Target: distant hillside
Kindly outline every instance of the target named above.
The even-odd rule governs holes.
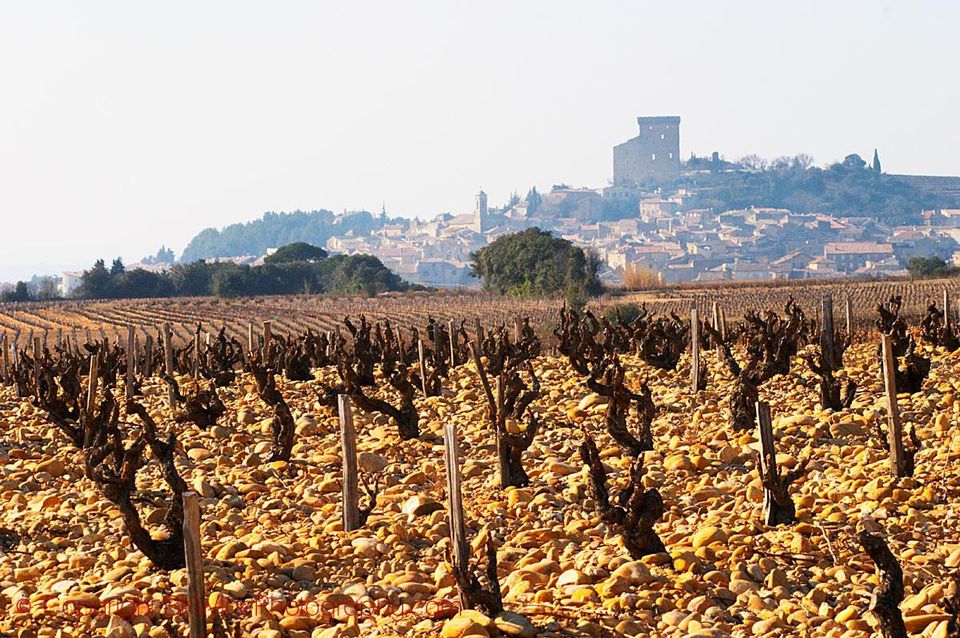
[[[233,224],[220,230],[208,228],[200,232],[189,242],[180,259],[183,264],[203,259],[264,254],[268,248],[274,248],[296,242],[305,242],[322,247],[331,236],[342,235],[352,231],[358,234],[366,234],[381,226],[382,221],[366,211],[337,215],[327,209],[308,212],[298,211],[287,213],[266,212],[261,219],[241,224]]]
[[[797,212],[818,212],[840,216],[868,216],[892,225],[921,224],[920,212],[925,209],[958,206],[956,199],[917,188],[898,176],[873,171],[858,155],[849,155],[843,161],[824,168],[808,166],[802,161],[784,159],[747,170],[740,166],[712,171],[710,161],[688,162],[687,171],[675,186],[695,190],[697,194],[689,200],[690,205],[699,208],[712,208],[717,211],[754,206],[784,208]]]

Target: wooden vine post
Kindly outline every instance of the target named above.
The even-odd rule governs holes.
[[[170,323],[164,323],[162,329],[164,353],[164,362],[166,374],[172,377],[174,373],[174,364],[172,338],[172,331]],[[168,405],[173,409],[175,402],[175,391],[172,384],[168,384]]]
[[[33,347],[33,367],[34,379],[37,381],[39,389],[40,367],[40,360],[43,351],[43,347],[39,336],[34,336],[32,345]]]
[[[194,337],[194,344],[192,376],[194,380],[198,380],[199,378],[200,357],[201,327],[198,322]]]
[[[887,425],[890,454],[891,471],[895,477],[905,476],[905,459],[902,435],[902,427],[898,407],[895,375],[896,371],[896,363],[894,355],[891,335],[883,334],[882,339],[882,348],[884,387],[888,406]]]
[[[845,308],[846,330],[848,338],[852,338],[853,331],[852,312],[852,303],[849,295],[846,295],[845,300]]]
[[[183,493],[183,535],[185,559],[188,577],[189,634],[191,638],[206,636],[206,621],[205,612],[206,598],[203,571],[203,561],[200,531],[200,521],[199,498],[197,492],[189,491]]]
[[[456,336],[454,330],[454,322],[451,318],[448,322],[448,331],[450,351],[450,368],[453,369],[456,365]]]
[[[247,331],[247,340],[248,342],[247,351],[251,357],[254,352],[254,328],[252,322],[248,322]]]
[[[91,353],[90,360],[88,382],[88,390],[86,406],[86,414],[92,415],[95,409],[96,403],[99,369],[99,356],[100,352],[98,348],[97,352]]]
[[[126,368],[125,391],[125,395],[127,399],[132,399],[134,395],[134,390],[136,355],[135,330],[132,324],[127,324]]]
[[[720,314],[720,306],[718,301],[714,301],[712,305],[712,324],[714,329],[722,334]],[[714,338],[711,333],[710,338],[712,347],[717,347],[718,344],[714,343]]]
[[[421,385],[421,389],[424,397],[428,397],[428,392],[427,375],[425,355],[422,339],[418,339],[418,359],[420,371]]]
[[[776,456],[770,408],[769,403],[760,401],[756,405],[759,434],[761,446],[761,459],[758,465],[762,484],[766,483],[763,478],[767,476],[778,476],[776,461]],[[772,526],[776,524],[774,520],[773,493],[765,484],[763,490],[763,512],[765,525]]]
[[[19,363],[18,343],[20,332],[19,327],[14,333],[12,341],[12,349],[13,365],[18,367]]]
[[[444,451],[446,470],[448,500],[447,504],[449,525],[452,548],[452,563],[455,571],[467,569],[469,557],[469,547],[466,539],[461,484],[460,467],[456,423],[450,419],[444,426]],[[467,608],[467,601],[465,593],[460,590],[461,608]]]
[[[832,296],[829,294],[824,294],[822,298],[822,316],[820,340],[822,365],[826,369],[837,370],[836,352],[834,339],[835,333],[834,326],[833,305]]]
[[[700,390],[700,373],[699,328],[698,310],[695,301],[691,310],[690,338],[691,340],[691,390],[696,393]]]
[[[8,341],[7,333],[5,331],[0,337],[0,364],[2,364],[2,378],[5,383],[8,378],[9,372],[9,350],[7,341]]]
[[[943,305],[944,325],[944,329],[949,331],[951,322],[950,319],[951,312],[949,293],[947,287],[943,287]]]
[[[273,337],[271,330],[271,325],[270,321],[263,321],[263,351],[261,354],[261,360],[266,367],[270,360],[270,341]]]
[[[342,461],[342,501],[343,513],[342,518],[343,530],[347,532],[360,528],[359,493],[358,468],[356,445],[356,435],[353,420],[350,399],[347,394],[338,394],[338,406],[340,425]]]
[[[152,335],[147,334],[145,338],[144,351],[145,349],[145,356],[143,370],[144,377],[150,377],[152,374],[153,346],[154,344]]]

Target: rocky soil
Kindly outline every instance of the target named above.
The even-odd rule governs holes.
[[[707,389],[694,397],[687,389],[685,359],[677,372],[661,372],[626,356],[628,386],[647,378],[660,411],[654,425],[656,451],[646,453],[644,484],[660,489],[667,511],[656,529],[670,552],[632,561],[616,530],[601,522],[587,493],[588,476],[578,452],[581,421],[594,431],[615,488],[625,484],[629,461],[603,430],[604,405],[562,359],[542,357],[535,362],[544,390],[534,407],[545,423],[524,460],[532,485],[503,491],[498,488],[495,445],[478,379],[471,365],[455,369],[443,396],[419,401],[422,436],[402,443],[388,420],[355,413],[362,472],[380,475],[380,499],[364,528],[347,534],[341,530],[338,417],[315,402],[314,383],[283,383],[283,392],[298,421],[292,463],[263,463],[269,449],[270,411],[257,397],[251,376],[221,393],[230,412],[207,432],[188,425],[179,430],[181,475],[202,497],[202,530],[209,609],[223,611],[221,622],[210,622],[211,635],[307,638],[350,636],[870,636],[876,630],[867,606],[878,576],[855,536],[862,529],[882,534],[903,566],[906,598],[901,606],[910,635],[945,637],[949,618],[943,603],[960,568],[960,427],[960,356],[937,352],[923,392],[899,397],[904,423],[914,425],[923,443],[914,477],[893,480],[877,428],[886,414],[875,344],[859,344],[846,352],[846,371],[862,388],[850,411],[820,411],[816,379],[799,360],[791,372],[764,385],[760,396],[772,404],[779,464],[787,470],[809,456],[807,474],[792,487],[800,523],[772,530],[762,525],[756,434],[731,431],[725,407],[732,381],[711,353]],[[11,387],[0,389],[0,631],[13,636],[186,636],[186,570],[160,572],[129,543],[117,510],[82,473],[82,456],[28,401],[15,398]],[[464,500],[471,541],[495,537],[506,612],[496,618],[455,610],[458,598],[449,562],[442,428],[451,419],[460,427]],[[141,474],[138,505],[151,526],[163,520],[164,484],[152,463]],[[144,402],[164,429],[173,427],[158,379],[146,382]],[[331,369],[317,372],[332,383],[336,373]],[[390,396],[384,383],[376,394]]]

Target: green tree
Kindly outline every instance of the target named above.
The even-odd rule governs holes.
[[[532,215],[536,213],[540,207],[542,202],[542,198],[534,185],[528,192],[526,197],[527,209],[527,214]]]
[[[125,271],[113,277],[113,287],[115,296],[122,298],[152,298],[170,296],[174,295],[175,290],[172,280],[163,274],[152,272],[138,268],[131,271]]]
[[[196,262],[175,265],[168,271],[167,276],[172,282],[174,289],[174,294],[178,296],[205,296],[213,294],[212,285],[212,276],[217,267],[224,264],[209,264],[201,260]]]
[[[863,170],[866,166],[866,161],[861,158],[858,154],[849,154],[844,159],[842,163],[843,167],[845,168],[857,170]]]
[[[596,259],[568,241],[534,227],[518,233],[501,236],[489,245],[476,251],[471,257],[471,275],[482,279],[485,288],[504,294],[527,296],[545,296],[562,294],[573,301],[580,303],[600,292],[601,286],[596,274],[598,266]]]
[[[292,262],[317,262],[326,258],[328,254],[324,249],[305,242],[296,242],[278,248],[275,252],[264,259],[264,264],[276,264]]]
[[[59,280],[55,277],[48,276],[39,278],[36,282],[36,291],[35,295],[37,299],[44,300],[52,300],[60,298]]]
[[[385,292],[406,289],[406,285],[400,277],[385,267],[377,257],[370,255],[338,255],[330,257],[318,267],[323,268],[322,283],[323,292],[330,294],[364,294],[370,296]]]
[[[3,294],[2,300],[6,302],[18,302],[31,300],[28,287],[27,282],[23,281],[17,281],[13,289]]]
[[[106,268],[105,263],[103,259],[98,259],[90,270],[85,270],[81,278],[80,284],[75,292],[76,296],[81,298],[94,299],[110,298],[112,294],[111,286],[112,280],[110,273]]]
[[[113,260],[110,271],[111,276],[119,275],[125,271],[125,267],[121,258],[118,257]]]
[[[907,265],[907,270],[912,277],[921,278],[951,276],[957,274],[958,269],[951,266],[941,258],[936,256],[929,257],[914,257],[909,259]]]

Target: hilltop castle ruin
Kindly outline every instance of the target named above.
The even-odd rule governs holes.
[[[655,116],[651,117],[638,117],[639,132],[638,136],[614,147],[614,186],[631,187],[674,180],[680,177],[679,116]]]

